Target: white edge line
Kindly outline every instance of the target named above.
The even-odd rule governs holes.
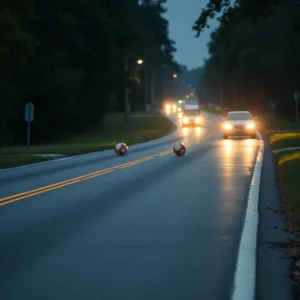
[[[261,174],[263,162],[264,148],[264,143],[261,134],[257,133],[260,141],[260,145],[257,153],[255,165],[250,186],[248,195],[247,206],[244,223],[239,246],[238,255],[234,277],[234,282],[231,300],[255,300],[256,292],[256,271],[257,239],[259,219],[258,209]]]
[[[106,150],[101,150],[99,151],[82,154],[69,156],[61,158],[49,160],[47,161],[30,164],[21,166],[8,168],[2,169],[0,169],[0,173],[5,172],[13,171],[14,170],[32,167],[34,167],[39,165],[43,165],[55,162],[60,162],[66,160],[74,159],[80,157],[84,157],[96,155],[100,155],[98,154],[107,151],[111,151],[114,149],[108,149]],[[171,137],[177,133],[178,129],[175,121],[168,119],[170,120],[176,125],[176,129],[172,132],[171,133],[161,137],[157,139],[155,139],[141,143],[136,144],[131,146],[131,148],[142,145],[146,145],[152,142],[154,142],[158,141],[167,137]],[[168,116],[162,112],[161,112],[164,116],[164,117],[168,118]]]

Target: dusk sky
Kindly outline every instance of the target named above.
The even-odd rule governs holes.
[[[211,27],[204,32],[199,38],[195,38],[195,32],[192,31],[193,24],[200,14],[202,8],[206,6],[209,0],[190,0],[186,1],[180,0],[168,0],[167,5],[168,10],[165,16],[169,21],[170,36],[176,43],[177,52],[175,54],[175,58],[178,63],[186,65],[189,69],[198,67],[203,65],[203,59],[208,57],[207,44],[210,40],[210,34],[217,25],[217,21],[212,21],[210,25]]]

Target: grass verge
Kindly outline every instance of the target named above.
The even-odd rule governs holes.
[[[31,164],[46,161],[53,159],[49,157],[42,157],[30,155],[22,155],[12,156],[6,155],[8,156],[0,156],[0,168],[4,169],[7,168],[16,167]]]
[[[293,151],[295,152],[283,153],[276,155],[277,164],[278,184],[281,195],[282,205],[282,212],[284,215],[287,222],[287,231],[295,237],[292,240],[286,250],[287,255],[292,259],[292,262],[290,270],[290,278],[292,279],[294,288],[295,298],[300,299],[300,196],[299,189],[300,167],[300,151]]]
[[[300,147],[300,132],[286,132],[282,133],[278,133],[270,134],[269,137],[269,142],[273,150],[277,150],[292,147]]]
[[[300,151],[292,151],[294,152],[283,153],[277,154],[277,159],[280,183],[287,200],[288,200],[290,207],[290,211],[292,216],[292,220],[296,228],[300,229],[300,196],[299,189],[300,167]]]
[[[107,116],[96,130],[88,133],[71,136],[64,140],[55,143],[44,145],[35,145],[31,146],[31,154],[61,154],[67,156],[82,154],[104,150],[111,149],[119,142],[125,142],[128,146],[156,139],[166,135],[174,129],[174,124],[169,120],[160,114],[157,113],[152,115],[133,115],[126,124],[122,114],[112,114]],[[0,148],[0,168],[4,168],[48,160],[51,158],[39,157],[31,155],[26,155],[26,148],[23,146],[17,146],[13,147],[4,147]]]
[[[287,227],[285,230],[292,234],[294,238],[286,248],[286,253],[292,260],[290,272],[290,278],[292,279],[294,288],[295,298],[300,299],[300,196],[299,189],[300,167],[300,151],[296,151],[283,152],[276,154],[274,160],[276,164],[277,184],[281,197],[281,212],[285,217]]]
[[[275,155],[275,160],[279,183],[279,187],[282,193],[282,197],[286,200],[285,206],[291,207],[290,211],[292,216],[292,223],[300,225],[300,193],[299,189],[300,169],[300,150],[293,150],[291,151],[284,151],[279,153]],[[280,132],[274,133],[267,134],[268,141],[270,145],[272,150],[278,150],[293,147],[300,147],[300,132]]]

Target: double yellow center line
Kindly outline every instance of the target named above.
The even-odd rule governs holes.
[[[158,154],[149,156],[139,159],[126,163],[116,166],[104,169],[84,175],[79,176],[53,184],[31,190],[24,192],[1,198],[0,199],[0,206],[1,206],[27,198],[45,193],[51,191],[67,186],[84,181],[89,179],[107,174],[112,172],[118,169],[122,169],[126,168],[148,161],[152,159],[156,156],[160,156],[165,155],[172,152],[168,149],[168,153],[165,151]]]
[[[141,163],[146,162],[156,157],[161,157],[172,153],[174,151],[171,149],[152,155],[139,159],[126,163],[112,167],[104,169],[84,175],[83,175],[66,180],[56,183],[45,186],[16,194],[0,198],[0,207],[11,203],[48,192],[80,182],[93,178],[107,174],[115,171],[119,169],[124,169]],[[214,133],[209,133],[204,139],[209,138]],[[185,146],[188,148],[189,146]]]

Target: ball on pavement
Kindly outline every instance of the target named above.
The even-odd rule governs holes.
[[[115,149],[114,149],[117,155],[122,156],[124,156],[128,151],[128,146],[124,143],[118,143],[115,147]]]
[[[184,143],[176,143],[173,147],[173,152],[178,156],[182,156],[184,155],[186,151],[186,147]]]

